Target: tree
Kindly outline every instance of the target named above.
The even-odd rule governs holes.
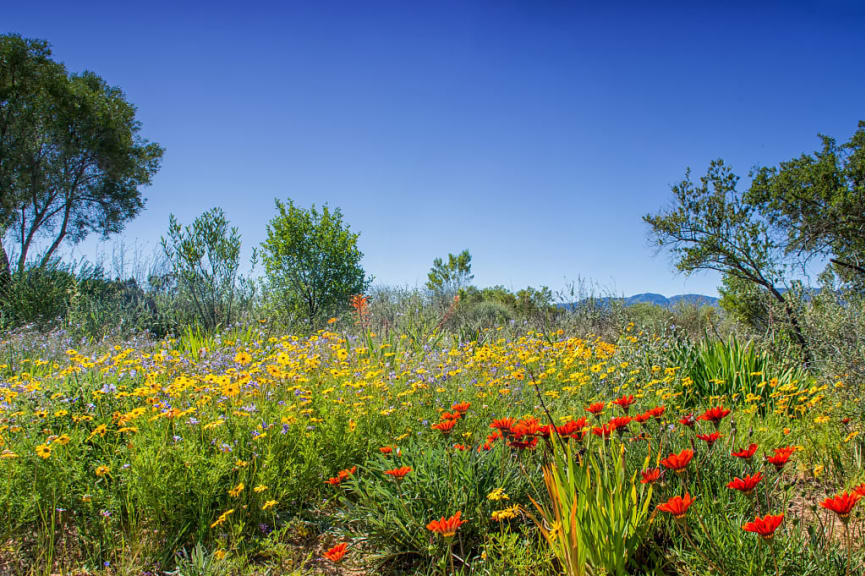
[[[773,236],[770,225],[737,188],[739,178],[720,160],[712,162],[698,186],[690,180],[690,170],[681,182],[671,188],[678,204],[669,211],[644,216],[644,221],[650,225],[653,237],[658,247],[670,249],[676,259],[676,269],[687,274],[697,270],[715,270],[729,277],[761,287],[783,307],[794,339],[801,349],[804,361],[809,363],[810,355],[793,303],[786,299],[780,285],[784,279],[784,249]]]
[[[473,278],[471,271],[471,256],[467,248],[457,255],[449,254],[447,264],[440,258],[436,258],[431,269],[428,274],[428,280],[425,286],[432,292],[449,295],[456,294],[460,289],[469,285]]]
[[[203,213],[194,220],[191,226],[182,227],[173,214],[170,216],[168,236],[161,239],[163,250],[169,261],[181,295],[190,301],[195,312],[195,318],[206,328],[212,330],[231,323],[235,298],[241,243],[240,235],[236,227],[231,227],[221,208],[217,207]]]
[[[310,329],[314,329],[327,315],[346,309],[351,296],[364,293],[370,282],[360,264],[363,255],[357,245],[359,234],[351,232],[339,208],[332,210],[325,204],[320,211],[313,205],[308,211],[298,207],[290,200],[283,202],[276,200],[277,215],[267,225],[267,236],[262,245],[262,260],[265,266],[271,296],[281,310],[295,317],[303,318]]]
[[[865,282],[865,121],[860,121],[857,130],[848,142],[839,146],[834,139],[821,135],[822,148],[812,155],[806,154],[774,167],[764,167],[754,172],[752,184],[747,194],[747,200],[757,206],[773,226],[786,236],[786,250],[808,258],[815,255],[829,256],[832,264],[847,278],[856,277],[860,283]]]
[[[16,271],[23,272],[31,250],[41,238],[48,242],[39,264],[46,265],[64,242],[78,242],[94,231],[105,236],[121,231],[127,220],[138,214],[144,204],[140,188],[150,183],[159,166],[163,148],[142,138],[135,108],[119,88],[111,87],[95,73],[69,74],[62,65],[52,60],[49,45],[43,41],[25,39],[16,35],[0,35],[0,277],[8,280],[11,268],[4,240],[8,239],[18,249]]]

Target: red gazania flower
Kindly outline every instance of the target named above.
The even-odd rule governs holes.
[[[750,494],[756,486],[763,478],[761,471],[751,475],[747,475],[742,478],[735,477],[733,481],[729,482],[727,485],[728,488],[739,491],[745,494]]]
[[[627,414],[631,405],[635,402],[634,395],[623,395],[623,396],[613,401],[612,404],[618,405],[623,411]]]
[[[643,484],[653,484],[659,480],[661,476],[661,472],[660,468],[653,468],[649,469],[641,470],[641,475],[642,477],[640,481]]]
[[[460,413],[464,413],[468,411],[470,407],[471,403],[469,402],[463,402],[461,403],[456,403],[452,405],[451,409],[455,411]]]
[[[689,449],[685,449],[677,454],[671,454],[660,462],[665,467],[674,471],[679,474],[683,473],[686,468],[693,457],[693,450]]]
[[[748,447],[731,453],[732,456],[750,461],[755,454],[758,446],[754,443],[751,443]]]
[[[510,432],[515,436],[526,436],[538,434],[541,427],[540,422],[535,418],[528,418],[517,422],[512,426]]]
[[[614,431],[615,431],[615,427],[608,424],[606,424],[601,427],[593,427],[591,431],[594,435],[605,438],[609,438]]]
[[[826,498],[820,505],[824,508],[832,511],[836,513],[842,521],[847,521],[850,513],[862,496],[854,492],[852,493],[846,491],[831,498]]]
[[[587,428],[587,423],[586,418],[582,417],[575,421],[571,420],[556,428],[559,435],[565,437],[572,437],[577,439],[581,438],[583,429]]]
[[[548,424],[540,427],[537,432],[539,436],[546,439],[550,437],[554,428],[552,425]]]
[[[743,527],[743,530],[758,534],[766,540],[772,539],[776,530],[783,520],[784,516],[783,514],[775,515],[767,515],[762,518],[756,516],[754,521],[746,523]]]
[[[789,460],[791,456],[795,451],[795,447],[787,446],[788,447],[776,448],[772,457],[768,457],[767,461],[775,466],[776,471],[780,471]]]
[[[478,447],[477,452],[481,452],[482,450],[487,451],[491,450],[492,448],[492,444],[491,446],[490,442],[485,442],[484,444]]]
[[[633,417],[633,421],[635,421],[641,424],[642,424],[651,419],[652,415],[650,411],[645,412],[637,415]]]
[[[342,561],[348,549],[347,543],[340,543],[326,551],[323,554],[324,557],[334,563],[338,563]]]
[[[461,525],[466,521],[461,519],[461,511],[457,511],[454,515],[447,519],[443,517],[438,520],[433,520],[426,526],[429,531],[439,534],[446,539],[452,538]]]
[[[497,430],[497,431],[492,433],[488,435],[486,439],[487,443],[491,443],[498,439],[502,438],[502,434],[501,432]]]
[[[490,426],[490,427],[496,429],[503,432],[508,431],[512,428],[515,422],[515,418],[510,417],[506,418],[494,419]]]
[[[392,446],[384,446],[379,448],[379,450],[382,454],[389,455],[393,453],[394,449]]]
[[[677,519],[682,519],[686,514],[688,509],[694,501],[687,492],[684,497],[676,496],[663,503],[658,505],[657,509],[661,511],[670,513]]]
[[[538,438],[535,436],[516,436],[508,441],[508,446],[521,450],[529,449],[530,450],[534,449],[538,443]]]
[[[696,422],[695,418],[693,414],[688,414],[679,419],[679,423],[689,428],[693,429]]]
[[[405,477],[409,473],[412,471],[412,467],[405,466],[403,467],[397,468],[389,470],[385,470],[383,473],[392,477],[396,479],[401,479]]]
[[[730,410],[726,409],[721,406],[717,406],[707,410],[697,418],[700,420],[712,422],[717,428],[724,417],[730,414]]]
[[[338,476],[341,480],[345,480],[354,475],[358,467],[354,466],[352,468],[348,469],[341,470],[338,472]]]
[[[595,403],[591,404],[585,408],[586,411],[596,416],[601,413],[604,409],[605,404],[602,402],[598,402],[600,403]]]
[[[469,448],[467,446],[460,443],[457,443],[453,446],[455,450],[461,451],[465,451]]]
[[[853,491],[857,494],[862,497],[865,497],[865,483],[863,483],[853,488]]]
[[[623,430],[627,428],[628,424],[633,420],[631,417],[626,415],[627,416],[623,416],[612,418],[609,423],[610,427],[616,430]]]
[[[462,413],[456,411],[452,413],[445,411],[441,413],[440,420],[458,420],[462,418]]]
[[[430,426],[433,429],[439,430],[442,434],[447,435],[452,431],[456,424],[456,420],[444,420]]]
[[[698,438],[706,442],[710,448],[721,436],[718,431],[716,431],[708,435],[704,434],[697,434],[697,438]]]
[[[338,486],[341,484],[342,480],[338,477],[332,477],[325,481],[325,483],[334,486]]]
[[[665,406],[661,405],[650,409],[647,413],[651,414],[655,419],[661,419],[665,411]]]

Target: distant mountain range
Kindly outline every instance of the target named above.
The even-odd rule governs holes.
[[[593,299],[597,302],[606,303],[614,301],[621,302],[628,306],[639,304],[651,304],[664,307],[671,307],[681,304],[700,306],[717,306],[719,303],[719,299],[715,297],[699,294],[685,294],[675,295],[668,298],[660,294],[652,293],[641,293],[629,297],[619,298],[605,297]],[[573,308],[580,303],[570,303],[561,305],[566,308]]]

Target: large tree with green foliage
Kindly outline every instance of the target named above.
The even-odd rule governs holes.
[[[262,260],[266,269],[270,296],[280,310],[295,318],[302,318],[311,330],[320,324],[327,315],[336,313],[346,308],[352,295],[361,294],[368,288],[369,282],[361,265],[362,253],[357,246],[359,234],[351,232],[339,208],[331,209],[325,204],[320,210],[313,205],[308,211],[298,207],[290,200],[284,202],[276,200],[277,213],[267,226],[267,236],[262,245]]]
[[[163,250],[170,264],[180,295],[191,303],[196,321],[210,330],[230,324],[233,318],[233,308],[236,296],[241,240],[238,229],[231,226],[222,209],[217,207],[203,213],[194,220],[191,226],[182,227],[174,215],[170,215],[168,235],[161,239]]]
[[[776,239],[771,226],[758,210],[737,187],[739,179],[720,159],[712,162],[698,184],[691,180],[689,171],[681,182],[671,188],[677,203],[672,208],[654,215],[646,215],[643,220],[650,225],[653,237],[658,247],[670,250],[676,259],[676,268],[685,273],[701,270],[714,270],[722,273],[731,285],[746,283],[766,291],[784,310],[793,337],[802,350],[804,360],[809,362],[809,352],[793,303],[787,299],[781,285],[785,279],[784,248]]]
[[[0,283],[8,280],[11,268],[6,246],[11,244],[17,251],[16,271],[23,272],[32,249],[41,241],[45,243],[40,263],[46,265],[64,242],[78,242],[92,232],[108,235],[117,232],[144,207],[141,187],[150,183],[159,166],[163,149],[141,137],[135,108],[119,88],[112,87],[94,73],[69,74],[63,65],[54,61],[47,42],[3,34],[0,38]]]
[[[860,121],[857,130],[849,141],[840,145],[832,138],[820,134],[822,148],[812,154],[805,154],[774,167],[764,167],[755,172],[746,200],[757,207],[773,226],[786,238],[786,251],[808,258],[815,255],[828,256],[838,271],[848,278],[857,279],[860,284],[865,283],[865,121]]]

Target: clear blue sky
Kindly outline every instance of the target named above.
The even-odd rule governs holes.
[[[124,90],[138,108],[144,136],[166,147],[163,168],[146,192],[148,210],[126,227],[125,242],[153,249],[173,213],[185,224],[205,209],[219,204],[241,230],[247,251],[261,240],[276,197],[341,207],[352,228],[360,232],[365,267],[381,284],[421,284],[434,257],[470,248],[477,285],[531,286],[559,287],[585,276],[616,292],[715,293],[715,275],[677,276],[667,255],[655,256],[640,216],[670,204],[669,188],[690,165],[699,175],[712,158],[722,157],[743,175],[755,164],[772,164],[818,147],[818,131],[846,140],[865,114],[865,2],[832,0],[805,2],[558,2],[554,1],[318,2],[96,2],[66,1],[2,2],[0,30],[50,40],[56,57],[72,71],[93,70]],[[92,242],[77,253],[94,254]]]

